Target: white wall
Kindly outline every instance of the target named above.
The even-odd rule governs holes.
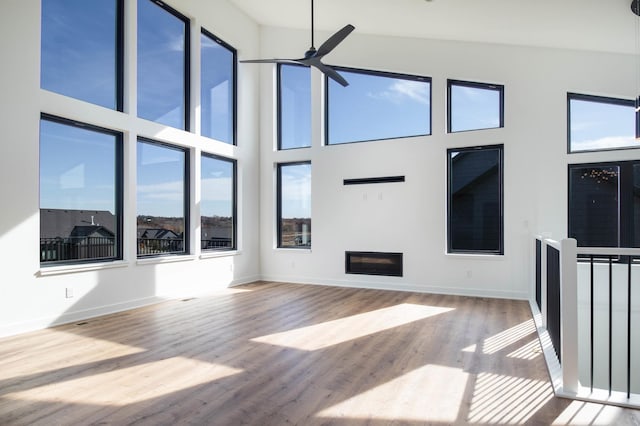
[[[258,107],[255,100],[258,89],[258,71],[250,68],[240,68],[238,75],[238,146],[234,147],[139,119],[130,111],[135,102],[135,43],[126,42],[125,113],[115,112],[39,89],[40,25],[40,0],[4,0],[0,7],[0,50],[3,60],[0,69],[0,197],[0,260],[2,267],[0,282],[0,336],[43,327],[154,302],[166,297],[179,297],[206,292],[259,278],[258,225],[259,196],[256,190],[258,177]],[[40,112],[48,113],[124,132],[125,176],[124,261],[108,264],[93,265],[85,269],[76,267],[40,268],[38,253],[39,227],[38,164]],[[136,260],[135,145],[138,134],[189,148],[193,165],[199,165],[199,152],[204,151],[237,159],[239,183],[239,251],[217,258],[202,256],[196,243],[191,256],[141,261]],[[258,26],[227,1],[206,2],[191,0],[176,0],[166,2],[192,20],[192,46],[198,47],[201,25],[238,49],[240,55],[258,55]],[[133,13],[127,13],[127,37],[135,36],[135,21]],[[198,198],[192,198],[192,222],[197,223]],[[194,48],[193,71],[197,76],[199,52]],[[191,195],[198,194],[195,167],[191,174],[195,186]],[[126,1],[127,12],[135,12],[135,1]],[[199,79],[193,79],[193,95],[199,93]],[[73,289],[73,298],[65,298],[66,288]],[[199,228],[195,228],[192,240],[199,241]]]
[[[637,58],[626,55],[564,50],[360,35],[356,30],[324,61],[336,65],[432,76],[432,136],[323,147],[320,132],[321,79],[316,75],[313,148],[274,152],[274,67],[263,65],[261,81],[261,260],[263,277],[271,280],[465,294],[493,297],[529,298],[532,274],[533,232],[549,232],[556,238],[566,237],[567,217],[567,163],[639,158],[636,150],[566,155],[566,95],[568,91],[633,99],[636,93]],[[504,143],[504,219],[505,256],[470,256],[446,254],[446,148]],[[312,214],[313,246],[311,251],[274,250],[275,205],[274,164],[294,160],[312,160]],[[505,84],[505,128],[446,134],[446,78]],[[404,277],[398,278],[345,275],[343,253],[347,250],[404,252]],[[261,50],[263,57],[299,57],[308,47],[308,32],[264,27],[262,31]],[[344,187],[342,179],[405,174],[406,183]],[[324,40],[329,34],[321,34],[315,40]]]

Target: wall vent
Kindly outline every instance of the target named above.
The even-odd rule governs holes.
[[[349,185],[372,184],[386,183],[405,182],[405,176],[386,176],[382,177],[359,178],[349,179],[344,179],[343,182],[344,185]]]

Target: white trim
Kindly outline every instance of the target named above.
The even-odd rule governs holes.
[[[399,282],[393,283],[399,277],[383,277],[386,282],[360,281],[344,280],[318,279],[305,277],[293,276],[284,277],[282,276],[262,276],[260,280],[265,281],[338,287],[395,291],[410,292],[459,296],[466,296],[482,298],[519,300],[529,300],[529,295],[527,291],[518,292],[471,288],[428,286]]]
[[[88,309],[72,312],[66,312],[58,316],[52,317],[43,317],[23,322],[4,325],[0,327],[0,337],[4,337],[28,332],[88,319],[115,313],[129,310],[163,302],[168,299],[156,296],[144,298]]]
[[[75,264],[63,265],[59,266],[41,267],[36,274],[41,277],[48,276],[83,272],[101,270],[116,268],[121,268],[129,266],[129,262],[124,260],[122,261],[118,261],[99,263]]]

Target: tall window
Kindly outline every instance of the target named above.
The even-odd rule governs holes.
[[[503,254],[503,145],[489,146],[448,150],[448,252],[455,253]]]
[[[166,254],[179,254],[188,253],[188,158],[186,150],[139,138],[137,146],[137,248],[138,256],[150,256]]]
[[[236,165],[235,161],[203,153],[201,160],[201,250],[228,250],[236,248]]]
[[[41,0],[41,88],[112,109],[122,110],[123,0]]]
[[[640,161],[569,165],[569,237],[576,239],[578,246],[603,247],[640,247]]]
[[[278,149],[283,150],[285,149],[311,147],[311,72],[309,67],[294,65],[287,65],[279,64],[278,70]]]
[[[302,162],[300,163],[285,163],[277,165],[278,224],[278,247],[285,248],[311,248],[311,162]]]
[[[43,114],[40,124],[40,263],[47,264],[113,260],[122,258],[121,232],[122,212],[122,134],[115,132]]]
[[[189,122],[188,108],[189,102],[189,20],[160,1],[146,0],[138,0],[138,40],[137,57],[138,116],[149,120],[180,129],[188,130]]]
[[[327,95],[326,109],[327,144],[334,144],[425,135],[431,135],[431,78],[372,71],[336,68],[350,84],[346,88],[326,77]]]
[[[236,50],[212,34],[203,29],[201,35],[201,135],[231,144],[235,144],[236,105]]]
[[[577,94],[569,93],[567,98],[568,142],[568,152],[577,152],[640,147],[640,143],[635,140],[636,132],[636,116],[634,100],[628,100]]]
[[[452,80],[448,80],[448,132],[454,132],[504,127],[504,86],[500,85]]]

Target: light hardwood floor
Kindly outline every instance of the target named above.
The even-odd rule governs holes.
[[[153,306],[0,340],[0,425],[83,425],[87,424],[142,425],[297,425],[477,424],[593,424],[640,425],[640,412],[570,401],[553,397],[528,306],[526,302],[490,299],[270,283],[254,283],[195,299],[169,301]]]

